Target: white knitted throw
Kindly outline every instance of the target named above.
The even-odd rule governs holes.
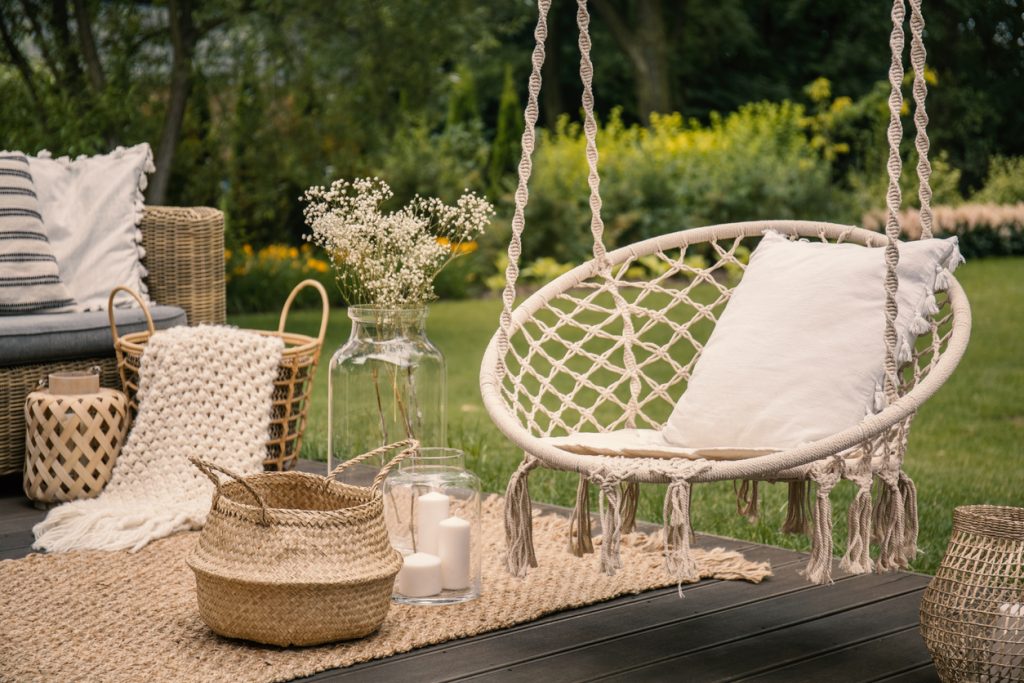
[[[82,549],[107,550],[140,549],[150,542],[179,531],[201,528],[207,518],[214,485],[188,462],[191,453],[243,475],[261,471],[269,426],[273,386],[283,347],[281,339],[223,326],[174,327],[154,334],[142,356],[138,397],[140,406],[128,439],[115,465],[110,483],[97,498],[70,502],[50,511],[45,520],[34,527],[36,549],[63,551]]]

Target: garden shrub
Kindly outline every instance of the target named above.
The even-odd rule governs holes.
[[[1024,255],[1024,203],[1008,205],[978,204],[971,203],[955,207],[934,207],[933,212],[933,234],[937,237],[958,236],[961,253],[967,258]],[[916,208],[900,213],[900,222],[906,239],[919,239],[921,232],[920,216]],[[885,229],[886,215],[884,211],[874,211],[864,215],[864,224],[867,228],[881,231]]]
[[[1024,157],[1005,157],[995,156],[990,162],[988,174],[984,187],[970,198],[972,203],[987,204],[1013,204],[1024,202]]]
[[[238,250],[227,250],[225,254],[228,313],[267,312],[280,310],[292,289],[301,281],[310,278],[321,282],[327,290],[333,305],[340,305],[340,300],[333,273],[327,260],[314,255],[313,247],[308,244],[298,247],[276,244],[256,250],[247,244]],[[311,294],[297,298],[293,308],[319,307],[319,298]]]
[[[652,116],[650,127],[626,126],[616,112],[599,130],[601,184],[606,245],[622,244],[681,229],[716,223],[763,218],[828,218],[834,213],[829,165],[809,142],[803,108],[791,102],[767,103],[749,104],[726,116],[713,115],[707,127],[676,114]],[[523,251],[527,260],[549,255],[560,261],[578,262],[589,257],[591,242],[585,140],[580,126],[563,117],[554,131],[541,133],[535,158]]]

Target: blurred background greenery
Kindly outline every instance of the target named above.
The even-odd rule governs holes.
[[[273,310],[277,293],[310,273],[330,281],[310,252],[289,256],[304,232],[299,197],[306,187],[339,178],[374,173],[387,179],[401,203],[417,192],[453,200],[466,187],[488,195],[500,211],[493,230],[437,286],[443,298],[471,297],[501,286],[502,247],[507,237],[535,12],[532,2],[479,3],[472,0],[352,0],[314,3],[277,0],[13,0],[0,7],[0,116],[2,147],[76,156],[149,140],[158,166],[147,192],[149,204],[220,206],[227,216],[229,296],[231,311]],[[884,200],[889,9],[868,0],[690,0],[594,0],[592,24],[608,240],[619,243],[696,225],[762,217],[858,221]],[[1024,202],[1024,16],[1019,1],[935,0],[926,7],[935,204]],[[534,279],[541,282],[587,256],[589,234],[579,112],[575,4],[553,3],[541,106],[541,130],[523,253]],[[907,107],[905,193],[908,205],[915,204],[910,112]],[[1023,220],[1018,216],[986,230],[1020,236]]]

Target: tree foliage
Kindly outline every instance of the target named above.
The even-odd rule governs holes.
[[[0,112],[4,147],[76,155],[149,140],[157,154],[158,173],[151,179],[150,202],[219,205],[227,211],[232,242],[295,239],[303,230],[298,196],[305,187],[338,177],[377,172],[388,177],[399,196],[419,192],[450,197],[469,186],[507,203],[515,167],[535,17],[531,2],[482,3],[471,0],[349,0],[343,3],[245,0],[13,0],[0,5]],[[830,187],[842,190],[836,201],[868,202],[884,164],[885,80],[888,63],[889,7],[865,0],[689,0],[593,0],[591,24],[597,110],[606,121],[616,110],[624,128],[649,121],[651,113],[679,112],[687,127],[692,119],[712,129],[749,102],[802,102],[810,149],[827,164]],[[926,5],[929,63],[934,77],[929,107],[933,148],[947,197],[980,189],[989,175],[990,158],[1024,156],[1024,14],[1019,0],[989,3],[966,0],[940,0]],[[558,138],[558,120],[579,121],[579,66],[574,3],[555,0],[550,15],[540,119]],[[721,199],[711,193],[694,195],[710,216]]]

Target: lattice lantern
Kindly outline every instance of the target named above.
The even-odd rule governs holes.
[[[26,496],[40,506],[97,496],[109,481],[129,425],[128,398],[119,391],[99,387],[99,375],[95,373],[60,373],[49,375],[49,388],[29,393],[25,409],[26,427],[26,458],[23,483]]]

